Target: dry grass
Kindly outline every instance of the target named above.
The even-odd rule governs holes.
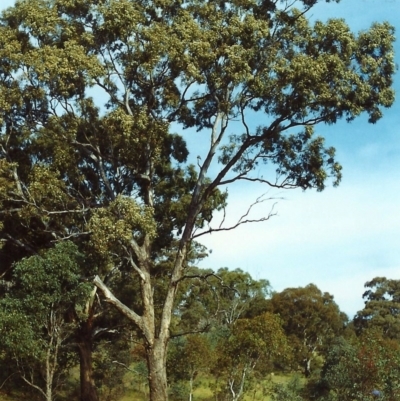
[[[138,383],[137,378],[131,373],[128,371],[124,378],[124,385],[123,396],[113,401],[148,401],[148,387],[143,383]],[[271,383],[278,384],[285,384],[289,382],[293,375],[274,375],[257,384],[254,390],[245,395],[244,401],[270,401],[270,396],[266,395],[264,390],[267,385]],[[210,384],[212,384],[212,380],[207,377],[201,377],[198,381],[198,385],[194,392],[194,399],[197,401],[208,401],[213,399],[213,393]],[[0,392],[0,401],[21,401],[22,399],[26,399],[26,394],[22,397],[16,393],[12,395],[8,395]]]

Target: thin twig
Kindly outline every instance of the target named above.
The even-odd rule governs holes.
[[[193,235],[191,239],[197,238],[206,234],[209,234],[214,232],[229,231],[233,230],[241,225],[249,223],[262,222],[267,221],[278,213],[273,211],[277,202],[273,204],[270,211],[267,216],[255,219],[248,219],[246,218],[250,213],[253,207],[268,200],[276,199],[278,198],[274,198],[262,199],[265,194],[257,198],[255,202],[249,206],[246,212],[239,219],[236,224],[228,227],[221,227],[221,225],[217,228],[213,228],[211,227],[207,230]],[[277,199],[283,199],[282,197]]]

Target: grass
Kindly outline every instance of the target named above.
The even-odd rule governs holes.
[[[11,397],[4,394],[0,394],[0,401],[14,401],[17,399],[13,398],[9,398]]]
[[[285,375],[283,374],[275,374],[257,383],[254,389],[246,394],[245,395],[243,401],[271,401],[270,395],[266,394],[265,389],[268,385],[275,384],[286,384],[293,378],[292,374]],[[148,401],[148,390],[147,385],[141,384],[141,391],[138,390],[137,381],[134,380],[134,375],[128,372],[125,376],[124,381],[124,386],[125,388],[124,395],[116,401]],[[213,381],[208,376],[204,376],[197,378],[196,387],[193,394],[193,399],[196,401],[209,401],[214,399],[213,392],[211,388]],[[170,397],[170,401],[174,401],[172,397]]]
[[[107,397],[106,392],[101,396],[102,401],[148,401],[148,387],[144,379],[139,377],[131,372],[127,372],[124,377],[123,382],[123,387],[120,392],[121,396],[115,396]],[[265,393],[265,388],[272,383],[275,384],[286,384],[294,377],[291,375],[275,374],[277,375],[272,375],[264,380],[258,382],[253,390],[244,395],[244,401],[270,401],[271,399],[269,395]],[[209,401],[214,399],[213,392],[211,388],[213,383],[212,379],[206,376],[202,376],[197,379],[196,387],[194,391],[193,398],[196,401]],[[22,395],[17,392],[13,392],[13,394],[7,394],[0,392],[0,401],[19,401],[23,399],[27,399],[27,394]],[[170,397],[170,401],[174,401],[172,397]]]

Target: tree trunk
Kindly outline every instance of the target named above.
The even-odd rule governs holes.
[[[306,378],[309,378],[311,375],[311,358],[308,358],[304,360],[304,374]]]
[[[98,401],[98,396],[93,377],[92,354],[92,344],[91,340],[86,338],[82,338],[79,344],[80,368],[80,382],[81,390],[80,401]]]
[[[146,353],[148,372],[148,378],[150,397],[150,401],[168,401],[166,363],[167,348],[169,337],[169,330],[174,299],[175,300],[177,284],[182,274],[182,262],[185,258],[186,250],[183,251],[179,253],[180,259],[171,279],[172,283],[169,287],[166,299],[163,308],[159,331],[156,330],[153,297],[154,286],[152,288],[150,276],[148,270],[142,269],[140,272],[142,291],[142,299],[144,307],[144,312],[142,316],[139,315],[116,298],[98,276],[95,277],[94,283],[100,290],[108,302],[117,308],[123,315],[136,324],[146,341]]]
[[[189,386],[189,401],[192,401],[193,399],[193,383],[194,377],[193,379],[193,374],[191,374],[189,384],[190,388]]]
[[[52,385],[53,387],[52,379],[53,378],[49,379],[49,374],[47,374],[46,385],[46,392],[45,390],[46,397],[46,401],[53,401],[53,390]]]
[[[152,346],[149,345],[147,351],[148,375],[150,394],[150,401],[168,401],[167,382],[166,365],[167,343],[166,341],[162,341],[157,338],[154,342]]]
[[[242,373],[238,390],[237,389],[237,393],[234,388],[234,383],[235,379],[230,380],[228,381],[232,396],[232,401],[238,401],[241,397],[243,393],[244,388],[244,384],[246,376],[246,371],[247,373],[248,368],[246,365],[243,369]]]

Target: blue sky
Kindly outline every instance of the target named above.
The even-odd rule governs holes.
[[[202,263],[202,267],[218,267],[240,268],[251,273],[256,278],[267,278],[277,292],[289,287],[296,287],[314,283],[322,290],[332,293],[341,309],[352,317],[355,312],[363,307],[362,295],[365,282],[379,275],[400,280],[400,109],[400,99],[390,109],[385,110],[383,119],[374,125],[368,124],[366,116],[361,116],[350,124],[341,122],[333,126],[318,126],[315,132],[325,136],[328,144],[337,147],[337,158],[343,165],[343,180],[338,188],[329,187],[321,193],[294,191],[279,192],[271,190],[266,196],[285,199],[278,200],[275,206],[276,216],[264,223],[246,225],[227,233],[216,233],[202,240],[212,251],[211,256]],[[367,29],[374,22],[388,21],[397,28],[400,36],[400,0],[343,0],[339,3],[320,3],[309,14],[312,19],[343,18],[355,32]],[[266,191],[262,186],[241,186],[230,188],[228,218],[234,222],[256,198]],[[258,210],[259,216],[263,215],[275,201],[271,201]],[[14,0],[0,0],[0,9],[13,5]],[[396,62],[400,65],[400,42],[396,41]],[[395,92],[400,93],[399,72],[395,79]]]

